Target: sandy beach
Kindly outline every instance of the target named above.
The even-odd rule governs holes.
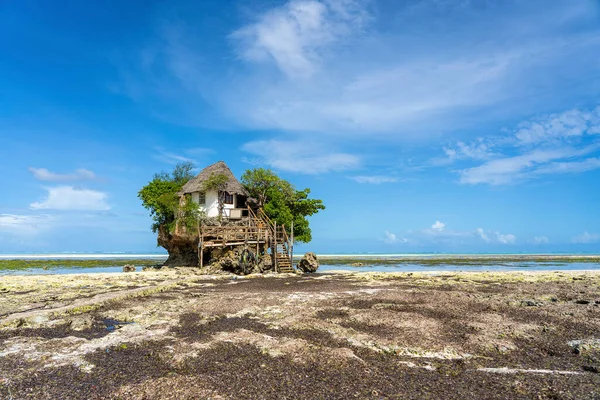
[[[214,399],[403,398],[488,399],[492,398],[597,399],[600,395],[600,271],[557,272],[445,273],[350,273],[237,277],[198,275],[193,268],[164,271],[110,274],[26,276],[4,276],[0,285],[0,399],[181,399],[210,398]]]

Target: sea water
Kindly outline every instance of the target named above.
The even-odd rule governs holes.
[[[562,271],[585,270],[600,270],[600,263],[594,262],[581,262],[577,259],[572,262],[542,261],[504,261],[490,260],[486,262],[485,257],[525,257],[530,255],[486,254],[386,254],[342,254],[337,255],[320,255],[325,260],[317,272],[325,273],[335,271],[370,272],[430,272],[489,271],[493,272],[508,271]],[[128,260],[152,260],[159,264],[167,259],[167,254],[156,254],[96,253],[91,254],[63,253],[52,254],[0,254],[0,275],[25,275],[119,273]],[[32,260],[68,260],[71,265],[73,260],[114,260],[114,265],[93,267],[59,266],[47,268],[34,268],[14,270],[1,270],[2,260],[13,260],[11,259]],[[458,258],[465,260],[474,260],[473,264],[429,263],[420,263],[418,259],[428,260],[445,257]],[[356,266],[331,261],[331,258],[343,259],[352,258],[360,259],[362,265]],[[569,257],[565,254],[555,254],[550,256]],[[137,270],[141,271],[142,267],[138,265]]]

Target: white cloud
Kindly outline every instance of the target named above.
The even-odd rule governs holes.
[[[481,138],[476,141],[471,143],[457,142],[455,146],[444,147],[444,154],[452,161],[459,159],[473,159],[477,160],[488,159],[493,155],[490,150],[490,146],[484,142]]]
[[[432,229],[436,231],[440,231],[440,232],[444,230],[445,226],[445,224],[439,221],[437,221],[431,226],[431,230]]]
[[[497,232],[496,233],[496,237],[498,241],[499,242],[505,244],[511,244],[515,243],[516,239],[516,236],[512,234],[501,234]]]
[[[250,6],[245,10],[258,10],[254,17],[227,36],[239,58],[223,67],[207,61],[215,46],[214,40],[206,41],[202,30],[194,26],[194,15],[183,16],[183,21],[163,22],[160,36],[146,46],[139,59],[123,61],[127,90],[135,100],[156,109],[155,114],[184,123],[205,126],[213,124],[254,129],[276,129],[334,135],[371,137],[374,133],[398,137],[422,137],[472,127],[479,122],[522,114],[540,105],[544,106],[588,83],[600,58],[598,33],[589,27],[598,7],[594,1],[581,1],[576,8],[570,1],[545,2],[541,0],[504,4],[496,1],[480,7],[469,1],[462,7],[446,7],[443,19],[437,6],[427,5],[408,12],[407,2],[388,2],[384,5],[370,6],[375,2],[346,0],[292,0],[275,2],[273,7]],[[582,29],[572,29],[570,24],[581,25]]]
[[[459,182],[463,184],[477,184],[504,185],[516,183],[544,175],[552,175],[568,173],[579,173],[600,168],[600,157],[584,157],[592,153],[596,153],[600,148],[600,142],[596,140],[595,130],[600,128],[600,106],[591,111],[581,110],[572,110],[559,114],[554,114],[520,123],[517,130],[507,132],[504,136],[496,135],[489,136],[485,141],[481,139],[467,144],[459,142],[454,146],[442,148],[447,157],[432,159],[432,165],[446,165],[460,159],[490,159],[482,164],[456,171],[460,176]]]
[[[366,176],[354,176],[349,178],[361,184],[376,184],[376,185],[384,183],[393,183],[398,182],[397,178],[390,176],[375,175],[371,176]]]
[[[560,161],[580,157],[591,152],[597,151],[599,145],[591,145],[580,149],[567,147],[535,150],[516,156],[494,159],[476,167],[459,170],[460,177],[459,182],[463,184],[478,184],[503,185],[510,184],[534,177],[537,175],[580,172],[600,168],[600,163],[596,157],[581,161]]]
[[[515,181],[523,178],[523,171],[529,168],[533,168],[537,165],[569,156],[572,152],[561,150],[537,150],[532,152],[518,156],[495,159],[476,167],[460,170],[460,183],[467,184],[475,184],[486,183],[492,185],[500,185],[513,183]]]
[[[52,172],[47,169],[43,168],[38,168],[30,167],[29,170],[33,175],[37,179],[43,181],[52,181],[56,182],[63,181],[78,181],[93,180],[97,179],[96,175],[92,171],[85,169],[78,169],[72,173],[62,174]]]
[[[489,231],[491,230],[486,231],[481,228],[477,228],[475,232],[477,236],[478,236],[483,240],[488,243],[514,244],[516,241],[516,236],[512,234],[503,234],[499,232],[495,231]]]
[[[549,243],[549,239],[547,237],[543,236],[537,236],[533,238],[533,243],[536,244],[545,244]]]
[[[578,161],[560,162],[554,162],[538,168],[532,173],[536,175],[548,174],[571,173],[575,173],[584,172],[600,168],[600,158],[594,157]]]
[[[55,219],[55,217],[48,215],[26,215],[4,214],[0,214],[0,232],[5,232],[16,235],[37,235],[40,231],[49,227]]]
[[[592,233],[590,233],[586,231],[580,235],[573,237],[571,241],[574,243],[587,244],[600,242],[600,234]]]
[[[491,241],[487,234],[485,232],[482,228],[477,228],[477,230],[476,231],[479,236],[482,239],[486,242],[490,242]]]
[[[29,206],[33,209],[75,210],[105,211],[111,208],[106,202],[108,196],[102,192],[86,189],[78,189],[71,186],[60,186],[58,187],[47,188],[48,192],[48,196],[44,201],[33,203]]]
[[[197,159],[214,153],[214,150],[207,148],[194,148],[184,149],[182,154],[171,152],[161,147],[156,147],[155,149],[157,153],[154,158],[160,161],[165,163],[174,165],[183,162],[187,162],[196,163]]]
[[[321,61],[321,52],[329,45],[344,38],[355,27],[360,27],[364,17],[364,12],[357,1],[349,0],[325,1],[307,0],[292,0],[280,7],[273,8],[259,17],[258,21],[242,28],[232,34],[233,38],[239,42],[239,52],[245,60],[259,63],[273,61],[282,72],[291,77],[309,77],[315,73]]]
[[[388,244],[404,243],[408,243],[409,241],[408,239],[399,237],[394,233],[388,232],[390,231],[385,231],[385,237],[384,242]]]
[[[571,110],[558,114],[553,114],[539,118],[534,120],[521,123],[514,135],[522,145],[544,142],[552,142],[568,140],[578,138],[584,135],[589,134],[595,135],[599,133],[600,125],[600,106],[593,110],[589,111],[575,110]]]
[[[360,160],[357,156],[350,154],[338,152],[332,152],[327,148],[317,143],[302,141],[291,141],[268,140],[250,142],[243,145],[242,150],[259,157],[258,163],[262,163],[278,170],[306,174],[317,174],[335,171],[342,171],[357,168],[360,164]]]

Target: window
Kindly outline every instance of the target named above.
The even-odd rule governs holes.
[[[229,192],[225,192],[223,193],[224,199],[224,204],[233,204],[234,201],[233,196],[234,195],[227,193]]]
[[[206,201],[206,194],[202,192],[198,194],[198,204],[201,205],[205,205]]]

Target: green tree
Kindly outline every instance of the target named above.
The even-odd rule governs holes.
[[[312,234],[307,217],[314,215],[319,211],[325,209],[321,199],[309,199],[310,189],[296,190],[291,183],[279,177],[270,169],[256,168],[258,169],[247,170],[242,176],[241,182],[252,197],[257,199],[267,215],[279,225],[285,225],[288,234],[293,220],[294,228],[294,237],[296,242],[311,242]]]
[[[155,174],[152,180],[138,192],[138,196],[142,201],[143,206],[150,211],[153,220],[152,229],[156,233],[160,225],[166,225],[170,230],[174,229],[176,220],[178,216],[191,219],[194,212],[193,207],[190,206],[191,202],[186,200],[180,211],[180,200],[178,193],[186,182],[193,178],[192,171],[194,167],[193,163],[188,162],[177,164],[171,173],[163,172]]]

